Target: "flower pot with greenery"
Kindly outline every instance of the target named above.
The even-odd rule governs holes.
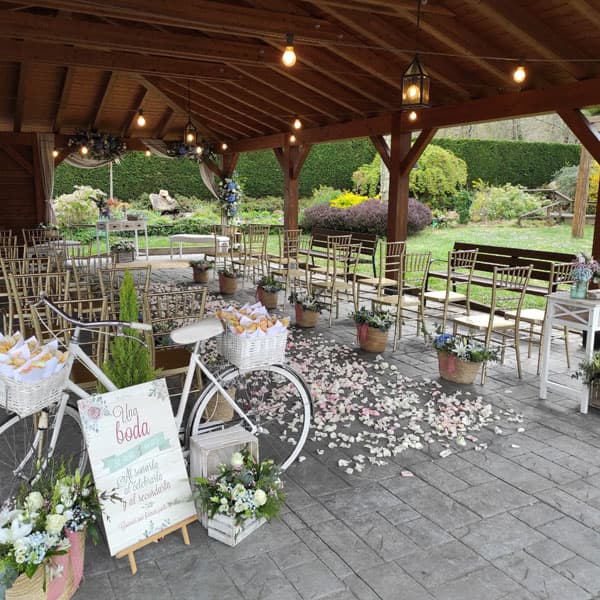
[[[209,271],[214,267],[213,263],[202,259],[201,260],[190,261],[189,264],[192,268],[193,272],[193,279],[194,283],[202,283],[206,284],[209,280]]]
[[[234,294],[237,290],[239,276],[239,272],[231,269],[224,268],[218,271],[219,277],[219,289],[221,294]]]
[[[134,261],[135,257],[135,246],[133,241],[128,239],[121,239],[116,242],[112,243],[110,247],[111,254],[114,256],[115,262],[119,263],[126,262],[130,262]]]
[[[469,336],[446,333],[441,333],[433,339],[433,346],[437,350],[439,370],[441,378],[455,383],[472,384],[475,380],[480,370],[482,363],[492,360],[497,360],[497,350],[486,348],[484,344]]]
[[[197,490],[196,494],[202,508],[208,515],[208,535],[231,546],[236,545],[266,521],[279,515],[285,496],[279,470],[270,459],[258,463],[247,448],[239,452],[235,452],[232,456],[230,464],[220,464],[217,473],[206,478],[196,478]]]
[[[356,324],[358,341],[361,349],[370,352],[384,352],[387,344],[389,330],[395,322],[394,316],[389,312],[377,310],[369,310],[362,306],[358,311],[354,312],[352,316]]]
[[[262,303],[266,308],[271,309],[277,308],[278,300],[278,294],[284,287],[282,283],[278,281],[271,275],[265,275],[257,282],[256,299]]]
[[[585,360],[580,363],[577,371],[571,375],[573,378],[580,379],[588,386],[588,398],[589,406],[600,409],[600,353],[595,353],[591,360]]]
[[[323,308],[323,304],[319,301],[317,296],[307,293],[292,292],[289,296],[289,302],[295,305],[296,326],[304,328],[310,328],[316,326],[319,316]]]

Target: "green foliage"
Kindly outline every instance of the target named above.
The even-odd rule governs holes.
[[[579,168],[576,164],[572,166],[565,166],[558,170],[553,176],[549,186],[558,190],[570,198],[574,199]]]
[[[543,200],[538,196],[526,193],[522,187],[509,184],[499,187],[489,187],[481,181],[475,184],[476,192],[470,210],[471,220],[475,222],[515,219],[520,215],[540,207]]]
[[[336,198],[342,194],[341,190],[336,189],[330,186],[321,184],[317,188],[313,189],[311,198],[310,205],[321,204],[328,204],[335,198]]]
[[[275,279],[273,275],[263,275],[257,282],[257,287],[262,289],[268,293],[275,293],[281,291],[285,286],[279,281]]]
[[[361,325],[366,324],[370,327],[376,328],[387,332],[395,322],[394,316],[390,312],[379,310],[370,310],[365,307],[360,307],[358,311],[354,312],[351,316],[357,325]]]
[[[375,153],[375,155],[370,163],[366,163],[362,165],[353,173],[352,178],[356,191],[369,197],[374,197],[379,193],[380,179],[381,159],[378,153]]]
[[[470,190],[464,189],[458,191],[453,197],[452,202],[451,202],[454,209],[458,214],[460,224],[467,224],[470,220],[470,210],[474,195]]]
[[[591,360],[584,360],[580,363],[576,372],[572,374],[573,378],[582,379],[584,383],[588,384],[588,385],[595,381],[600,380],[600,353],[595,353]]]
[[[94,189],[88,186],[75,186],[75,190],[70,193],[61,195],[56,200],[54,206],[59,227],[66,227],[72,224],[79,223],[91,223],[97,220],[99,205],[102,205],[106,196],[100,189]]]
[[[110,354],[109,358],[102,367],[103,372],[119,389],[153,380],[156,374],[152,367],[150,352],[147,346],[142,343],[136,330],[125,328],[124,332],[125,336],[117,336],[112,339],[110,345]],[[120,304],[119,319],[125,322],[138,322],[139,309],[136,292],[132,275],[127,270],[124,275],[120,290],[119,299]]]
[[[551,180],[554,173],[564,166],[578,164],[580,155],[580,145],[574,144],[466,139],[441,139],[433,139],[432,144],[445,148],[464,160],[467,164],[469,182],[481,179],[495,185],[510,183],[531,188],[539,187]]]
[[[283,207],[284,201],[282,196],[267,196],[263,198],[256,198],[244,197],[244,199],[241,210],[242,213],[251,212],[264,212],[283,211]]]
[[[357,205],[369,199],[367,196],[358,195],[353,193],[349,191],[344,191],[341,195],[337,197],[330,201],[329,205],[333,208],[349,208]]]
[[[437,146],[430,145],[424,151],[415,168],[411,170],[409,178],[410,190],[423,202],[433,209],[452,209],[451,198],[454,193],[467,182],[467,166],[465,162],[449,151]]]

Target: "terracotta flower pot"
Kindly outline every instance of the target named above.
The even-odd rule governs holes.
[[[380,353],[385,351],[387,343],[389,330],[382,330],[378,328],[370,327],[367,323],[357,324],[357,334],[360,348],[368,352]]]
[[[238,281],[237,277],[227,277],[220,273],[219,278],[219,288],[221,294],[234,294],[237,290]]]
[[[193,279],[194,283],[201,283],[205,284],[209,282],[209,270],[201,270],[196,267],[192,266],[193,274]]]
[[[466,384],[473,384],[481,368],[481,362],[469,362],[461,360],[455,355],[444,352],[438,351],[438,359],[440,378],[457,383]]]
[[[267,309],[276,309],[278,304],[278,292],[267,292],[262,288],[258,286],[256,293],[256,299],[262,303]]]
[[[315,311],[311,311],[303,309],[301,304],[295,304],[295,308],[296,326],[304,328],[310,328],[315,327],[318,321],[319,316],[319,312]]]

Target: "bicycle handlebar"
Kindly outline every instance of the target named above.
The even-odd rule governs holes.
[[[152,331],[152,326],[149,324],[137,322],[124,322],[111,320],[103,321],[83,322],[68,315],[57,306],[52,301],[47,298],[45,294],[40,294],[40,300],[33,306],[38,306],[42,304],[46,305],[57,314],[68,322],[76,326],[88,328],[111,327],[119,328],[120,329],[125,327],[141,331]]]

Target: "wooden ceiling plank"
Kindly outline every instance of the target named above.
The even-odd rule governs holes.
[[[52,131],[56,133],[60,133],[63,124],[64,116],[68,103],[76,71],[75,69],[67,66],[65,69],[58,101],[53,123]]]
[[[574,7],[578,12],[593,24],[596,29],[600,29],[600,13],[597,6],[593,6],[588,0],[570,0],[570,5]]]
[[[17,150],[15,146],[1,144],[2,150],[7,154],[17,163],[30,175],[33,175],[34,170],[32,164]]]
[[[137,123],[138,114],[140,109],[142,109],[149,92],[148,88],[142,87],[137,96],[131,108],[132,115],[134,116],[128,115],[125,119],[122,130],[122,135],[129,138],[134,129],[140,129]],[[147,115],[145,119],[148,119]]]
[[[554,61],[561,66],[576,79],[585,79],[588,75],[587,69],[575,63],[567,61],[563,58],[579,54],[584,59],[589,57],[561,40],[561,36],[557,32],[546,25],[524,7],[524,3],[511,0],[503,0],[499,2],[495,0],[465,0],[473,9],[496,23],[500,30],[516,37],[526,46],[532,49],[544,58]],[[516,53],[515,59],[522,57],[527,58],[527,51],[523,50],[513,49]]]
[[[28,63],[21,63],[20,66],[15,99],[14,112],[13,131],[17,132],[21,132],[23,127],[26,93],[28,69]]]
[[[600,135],[595,127],[580,110],[575,109],[557,111],[561,118],[595,160],[600,163]]]
[[[98,129],[102,110],[104,109],[107,102],[110,98],[117,81],[117,73],[111,72],[105,75],[105,79],[103,87],[99,94],[94,111],[90,119],[90,124],[93,129]]]
[[[416,0],[361,0],[355,3],[364,5],[363,10],[370,12],[374,12],[379,8],[383,6],[397,11],[398,10],[413,12],[417,12],[417,5]],[[424,13],[438,14],[448,16],[454,16],[453,12],[447,8],[439,4],[433,2],[427,3],[423,2],[420,10]],[[320,4],[339,6],[345,8],[349,7],[346,0],[319,0]]]
[[[171,107],[167,107],[156,127],[152,136],[156,139],[163,139],[165,135],[169,130],[173,120],[175,116],[175,113]]]
[[[217,81],[227,80],[237,76],[231,69],[222,64],[212,62],[133,54],[129,52],[117,51],[111,52],[87,48],[62,46],[52,43],[0,39],[0,55],[4,61],[25,62],[63,66],[92,68],[110,71],[170,76],[175,75],[191,79],[207,79]]]

